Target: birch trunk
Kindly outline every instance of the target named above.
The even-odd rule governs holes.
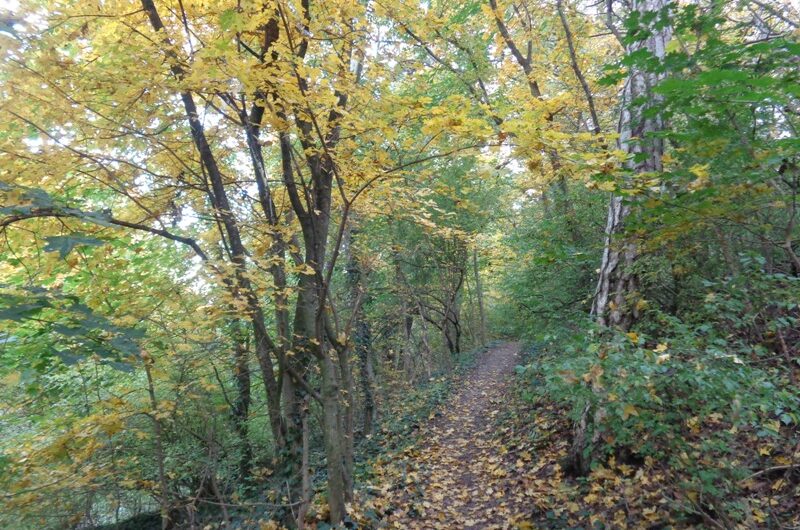
[[[612,326],[628,329],[638,316],[636,301],[638,290],[638,280],[633,267],[639,255],[635,240],[624,236],[626,219],[631,211],[631,205],[619,195],[613,195],[609,203],[604,246],[598,282],[593,303],[592,312],[601,326]],[[632,65],[623,92],[622,109],[618,127],[619,137],[619,146],[628,156],[624,168],[634,175],[662,170],[661,160],[664,148],[663,141],[652,134],[664,128],[661,115],[645,115],[657,100],[651,89],[663,78],[663,74],[642,69]],[[626,56],[644,49],[660,60],[664,58],[671,31],[669,27],[658,28],[654,25],[662,18],[658,15],[648,29],[650,34],[646,39],[633,42],[626,46]],[[638,11],[642,16],[650,12],[665,12],[669,4],[669,0],[633,0],[632,11]]]
[[[605,232],[605,242],[599,278],[591,311],[601,326],[612,326],[628,330],[637,317],[636,299],[638,288],[638,281],[633,267],[638,256],[635,240],[624,235],[626,219],[631,211],[631,205],[623,200],[623,196],[613,195],[610,201]],[[662,78],[661,74],[643,70],[635,65],[630,67],[629,75],[623,91],[622,108],[618,127],[620,148],[628,155],[624,168],[634,177],[639,174],[661,170],[661,158],[663,154],[663,141],[652,135],[664,127],[661,116],[644,113],[658,101],[652,89]],[[573,438],[567,466],[580,476],[588,473],[599,441],[603,433],[602,426],[607,413],[603,406],[594,407],[591,401],[586,404],[580,419],[573,426]],[[645,49],[660,60],[664,58],[671,33],[669,26],[655,27],[664,19],[659,15],[644,28],[648,35],[646,39],[634,41],[626,46],[626,56]],[[631,7],[632,12],[638,12],[642,21],[647,13],[666,13],[670,0],[633,0]],[[593,387],[592,391],[596,393],[600,390]]]

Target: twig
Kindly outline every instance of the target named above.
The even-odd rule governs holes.
[[[769,467],[762,470],[756,472],[740,481],[743,482],[761,475],[769,473],[776,471],[796,469],[800,469],[800,464],[789,464],[787,465],[781,465]]]

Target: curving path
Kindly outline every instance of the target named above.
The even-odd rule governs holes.
[[[519,343],[506,343],[487,352],[477,367],[464,378],[439,415],[423,428],[420,441],[410,453],[411,459],[404,486],[386,493],[391,508],[385,521],[388,528],[428,529],[443,528],[496,529],[526,527],[519,516],[526,510],[524,500],[515,494],[519,481],[515,471],[524,466],[519,456],[502,445],[498,431],[497,416],[507,408],[513,392],[514,368],[518,361]],[[531,457],[525,453],[520,456],[526,461]]]

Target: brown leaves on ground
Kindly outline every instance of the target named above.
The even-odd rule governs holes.
[[[686,487],[686,477],[663,460],[613,457],[581,479],[568,475],[563,468],[570,446],[572,424],[565,411],[551,402],[541,401],[534,406],[522,400],[514,385],[518,346],[510,343],[490,351],[476,369],[464,379],[438,413],[432,414],[427,425],[421,426],[417,442],[399,453],[379,458],[374,467],[375,480],[353,508],[353,517],[365,528],[449,529],[454,528],[490,529],[575,528],[695,528],[699,527],[762,528],[775,515],[785,522],[800,517],[796,499],[787,504],[797,487],[796,480],[782,479],[780,475],[790,466],[775,465],[771,471],[744,480],[745,494],[738,502],[746,512],[740,522],[725,520],[715,509],[713,500]],[[796,460],[782,453],[776,463]]]
[[[518,486],[519,480],[533,462],[533,454],[522,445],[508,446],[502,445],[497,427],[500,417],[505,415],[513,395],[514,368],[519,347],[512,343],[491,350],[477,369],[465,378],[440,413],[431,416],[431,422],[421,430],[418,442],[375,471],[380,482],[378,495],[366,501],[361,508],[364,513],[374,513],[382,526],[393,528],[524,528],[525,513],[531,501]]]
[[[558,463],[564,462],[569,450],[572,426],[566,411],[547,401],[540,401],[536,406],[516,404],[530,411],[524,414],[518,407],[515,422],[523,427],[529,415],[535,415],[536,434],[532,451],[536,456],[535,461],[519,484],[536,507],[529,515],[530,528],[619,528],[623,529],[704,528],[752,529],[773,527],[775,521],[781,521],[785,528],[800,528],[800,471],[784,463],[800,461],[800,449],[776,451],[773,460],[752,464],[766,470],[737,481],[743,487],[738,498],[716,498],[708,492],[699,491],[686,470],[670,465],[668,460],[611,457],[603,465],[596,465],[588,476],[578,478],[566,475]],[[734,450],[743,459],[759,444],[765,453],[769,443],[750,433],[740,436],[742,445]],[[730,462],[692,450],[692,457],[698,457],[708,466],[729,467]],[[733,521],[722,508],[723,499],[729,506],[736,505],[741,512],[739,520]],[[700,446],[701,436],[684,438],[689,446]]]

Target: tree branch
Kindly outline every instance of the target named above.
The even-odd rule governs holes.
[[[207,255],[194,239],[173,234],[169,231],[152,227],[138,223],[126,221],[109,216],[100,216],[94,212],[85,212],[71,208],[60,209],[56,208],[36,208],[24,213],[13,215],[0,219],[0,228],[5,228],[13,223],[27,219],[52,217],[57,218],[75,218],[101,225],[110,224],[150,233],[189,246],[204,261],[210,261]]]

